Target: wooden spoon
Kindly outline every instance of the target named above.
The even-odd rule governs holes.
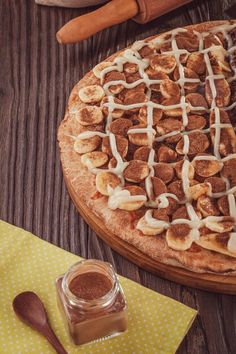
[[[46,311],[42,302],[38,296],[32,292],[29,291],[18,294],[14,299],[13,302],[13,307],[14,311],[21,321],[42,334],[49,342],[54,348],[58,354],[68,354],[59,341],[52,329],[48,321]]]

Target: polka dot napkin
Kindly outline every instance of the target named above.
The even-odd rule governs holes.
[[[0,221],[0,353],[13,354],[45,354],[54,353],[54,351],[44,338],[18,320],[15,316],[12,309],[12,300],[18,293],[28,290],[36,292],[43,301],[47,310],[51,325],[67,350],[69,354],[82,353],[127,354],[132,353],[136,354],[147,353],[174,353],[191,325],[196,315],[196,311],[182,304],[139,285],[125,278],[120,278],[128,303],[128,331],[118,337],[79,347],[72,344],[64,327],[61,316],[57,308],[54,281],[57,276],[64,273],[72,264],[78,261],[80,258],[46,242],[21,229]]]

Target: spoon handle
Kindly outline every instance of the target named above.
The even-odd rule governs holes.
[[[44,327],[42,331],[42,333],[49,342],[54,348],[58,354],[68,354],[68,353],[64,348],[51,328],[49,324],[46,324],[48,325]]]

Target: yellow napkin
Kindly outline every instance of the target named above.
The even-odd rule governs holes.
[[[141,286],[125,278],[120,278],[127,300],[129,308],[128,313],[129,326],[127,332],[115,338],[79,347],[72,344],[64,327],[61,316],[57,308],[54,281],[57,276],[64,273],[73,263],[77,262],[80,258],[46,242],[21,229],[0,221],[0,353],[13,354],[42,354],[55,353],[43,337],[19,321],[15,316],[12,309],[12,300],[18,293],[28,290],[36,292],[43,301],[47,310],[52,327],[70,354],[79,353],[129,354],[154,353],[174,353],[191,325],[196,315],[196,311],[180,303]]]

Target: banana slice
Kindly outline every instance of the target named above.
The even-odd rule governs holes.
[[[117,164],[117,160],[113,157],[112,157],[109,162],[108,165],[108,169],[112,169],[116,168]]]
[[[198,245],[206,249],[207,249],[220,253],[227,255],[231,257],[236,257],[235,243],[235,239],[236,233],[232,232],[230,233],[227,232],[223,233],[214,233],[203,235],[196,242]]]
[[[131,74],[125,73],[126,81],[127,83],[131,84],[141,79],[142,79],[142,77],[139,72],[135,72],[137,73]],[[143,92],[146,90],[146,86],[144,82],[143,82],[139,84],[138,83],[138,86],[136,82],[136,86],[132,88],[126,89],[121,93],[130,92]]]
[[[74,149],[77,153],[82,154],[83,154],[94,151],[100,144],[101,142],[101,138],[98,136],[94,136],[88,139],[77,139],[74,144]]]
[[[81,156],[81,162],[86,166],[89,168],[95,168],[103,166],[108,160],[108,155],[103,152],[99,151],[92,151],[94,152],[87,153]]]
[[[162,227],[154,227],[149,225],[146,220],[144,216],[141,218],[140,218],[137,224],[136,228],[141,231],[144,235],[150,236],[154,236],[160,234],[164,231],[164,228]]]
[[[174,108],[171,106],[180,105],[180,98],[178,97],[170,97],[172,98],[167,98],[165,99],[161,102],[163,106],[167,106],[168,107],[163,107],[163,110],[166,116],[173,117],[177,117],[182,116],[182,113],[183,111],[181,106],[176,108]],[[190,109],[187,105],[186,110],[187,113],[191,112],[190,111]]]
[[[222,70],[227,72],[231,73],[231,69],[229,64],[225,59],[227,55],[227,51],[221,46],[216,46],[218,47],[213,46],[210,51],[210,55],[216,60]]]
[[[191,227],[187,224],[172,224],[168,229],[166,233],[166,241],[169,247],[176,250],[183,251],[188,249],[192,246],[193,239],[191,236]]]
[[[123,68],[125,72],[129,74],[133,74],[137,72],[138,70],[138,65],[134,63],[126,62],[128,63],[125,63]]]
[[[132,133],[132,130],[135,129],[141,129],[146,128],[146,125],[144,124],[139,124],[134,126],[133,126],[129,129],[128,133],[129,141],[133,144],[139,146],[145,146],[149,145],[149,138],[147,133],[143,132]],[[153,129],[152,133],[153,137],[155,136],[155,132]]]
[[[174,168],[175,168],[175,170],[176,174],[179,179],[182,179],[182,171],[184,160],[180,160],[182,161],[177,161]],[[194,167],[192,163],[189,164],[188,175],[188,177],[191,181],[194,177],[195,171]]]
[[[109,114],[109,110],[108,107],[104,106],[105,103],[106,105],[109,101],[108,97],[106,96],[102,99],[101,104],[102,110],[105,115],[107,116]],[[122,117],[124,110],[116,108],[114,108],[111,112],[112,117],[115,119]],[[115,97],[113,98],[114,102],[114,104],[122,104],[122,101]],[[111,103],[111,107],[113,104],[113,103]]]
[[[154,56],[150,59],[150,66],[156,71],[160,71],[164,73],[169,74],[173,72],[176,66],[176,60],[174,56],[170,55],[163,54],[159,54]]]
[[[105,94],[105,93],[102,87],[98,85],[89,85],[91,86],[86,86],[80,89],[79,92],[79,97],[83,103],[96,103],[101,101]]]
[[[154,165],[155,176],[159,178],[166,184],[172,181],[174,177],[174,169],[172,166],[167,163],[159,163],[156,165]]]
[[[199,183],[189,187],[187,193],[189,197],[195,200],[197,200],[200,196],[210,194],[211,192],[211,187],[209,183],[205,182],[203,183]]]
[[[213,176],[214,177],[210,177],[206,179],[205,178],[205,182],[209,183],[211,185],[212,193],[218,193],[225,192],[226,190],[226,183],[221,177],[217,177]]]
[[[82,108],[75,114],[75,117],[80,124],[84,126],[92,125],[101,123],[103,120],[103,114],[100,108],[96,106],[86,106]]]
[[[151,149],[147,146],[142,146],[144,147],[140,147],[136,150],[135,151],[133,156],[134,158],[134,160],[140,160],[148,162],[146,161],[148,161]],[[156,158],[156,155],[153,156],[155,156],[154,159]]]
[[[221,128],[220,132],[220,136],[218,150],[220,154],[224,156],[228,156],[228,155],[236,152],[236,137],[234,129],[231,125],[231,123],[228,113],[221,109],[219,111],[219,119],[220,123],[225,124],[230,124],[229,128]],[[215,112],[212,111],[210,115],[210,124],[213,125],[216,121],[216,119]],[[211,126],[210,131],[211,139],[213,144],[214,144],[215,138],[215,128]]]
[[[223,44],[217,35],[215,34],[210,33],[209,35],[208,33],[208,35],[204,37],[204,47],[207,48],[214,46],[222,46]]]
[[[236,158],[231,158],[231,159],[224,161],[224,165],[222,171],[222,176],[230,179],[231,180],[235,179],[236,177]]]
[[[168,75],[166,73],[159,71],[155,71],[154,69],[149,66],[145,71],[145,72],[148,76],[150,80],[163,80],[168,79]],[[160,91],[160,85],[159,83],[155,83],[150,85],[150,89],[155,92],[156,92]]]
[[[155,52],[155,48],[153,44],[151,43],[146,43],[148,44],[142,47],[142,48],[138,50],[139,53],[142,58],[148,58],[154,54]]]
[[[204,217],[211,216],[218,216],[220,213],[216,203],[215,204],[215,200],[205,195],[203,195],[199,197],[197,201],[197,209],[201,212]]]
[[[188,115],[188,123],[186,127],[184,128],[188,131],[193,130],[199,130],[203,129],[206,125],[207,121],[206,120],[203,116],[199,115]]]
[[[203,133],[199,131],[195,131],[197,132],[192,132],[188,135],[189,141],[188,155],[194,155],[199,153],[203,153],[209,146],[209,141],[207,136]],[[176,147],[177,154],[184,155],[184,140],[182,137],[177,144]]]
[[[200,114],[205,114],[208,108],[208,105],[205,99],[201,94],[197,93],[190,93],[186,95],[186,102],[190,104],[191,105],[190,110],[191,114],[197,114],[202,115]],[[198,107],[204,107],[205,109],[206,110],[200,109],[198,109]]]
[[[153,125],[155,125],[161,120],[162,116],[162,110],[157,108],[153,108],[152,119]],[[147,124],[147,108],[146,106],[142,106],[139,111],[139,115],[138,117],[142,125],[143,124]]]
[[[172,182],[168,185],[168,193],[174,194],[178,199],[180,201],[184,201],[185,199],[185,193],[184,193],[182,180],[176,180]]]
[[[110,82],[119,81],[126,81],[126,77],[125,77],[124,73],[122,73],[118,71],[111,71],[106,74],[104,78],[104,84],[106,84]],[[113,94],[119,94],[124,88],[125,87],[121,84],[115,84],[115,83],[109,86],[109,91]]]
[[[223,196],[217,200],[217,205],[220,211],[224,216],[228,216],[230,215],[229,204],[228,198],[227,196]]]
[[[108,196],[109,196],[108,186],[109,186],[114,189],[115,187],[119,186],[121,182],[118,176],[111,172],[103,171],[101,172],[99,172],[96,176],[96,182],[95,180],[97,190],[103,195]]]
[[[96,77],[100,79],[102,79],[101,73],[104,69],[109,67],[113,65],[115,65],[111,62],[103,62],[98,64],[93,68],[93,72]]]
[[[190,219],[186,206],[180,206],[174,213],[172,217],[172,220],[181,219],[185,219],[190,220]],[[200,220],[202,217],[201,213],[195,208],[194,209],[194,210],[197,215]]]
[[[167,193],[167,188],[165,184],[160,178],[156,177],[151,177],[151,181],[154,197],[154,199],[160,195],[164,193]]]
[[[127,133],[128,131],[132,126],[132,121],[129,119],[123,118],[119,118],[115,120],[110,124],[110,132],[111,132],[116,135],[121,135],[119,136],[127,137]]]
[[[124,105],[128,105],[139,104],[139,103],[141,104],[147,101],[148,100],[147,97],[144,92],[138,91],[134,92],[130,90],[128,90],[125,95],[124,101]],[[128,110],[130,112],[135,113],[139,111],[140,107],[136,107]]]
[[[128,140],[122,136],[117,135],[116,137],[115,135],[116,147],[116,148],[118,152],[121,156],[122,158],[126,157],[126,156],[128,152]],[[102,143],[102,151],[107,154],[111,157],[113,156],[112,149],[111,150],[110,140],[108,136],[107,136],[103,138]]]
[[[197,174],[202,177],[208,177],[212,176],[216,174],[222,169],[223,165],[224,164],[217,160],[209,160],[205,159],[207,160],[193,160],[192,163],[194,167]],[[201,155],[206,156],[210,156],[212,155],[206,154],[202,154]]]
[[[132,211],[140,209],[144,204],[145,202],[145,200],[141,200],[143,201],[132,201],[124,202],[119,205],[119,209],[127,211]],[[141,187],[137,186],[128,186],[123,189],[129,191],[131,196],[137,196],[141,195],[142,196],[146,196],[146,194],[144,190]]]
[[[198,74],[198,75],[202,75],[205,73],[206,69],[206,64],[204,59],[204,55],[202,53],[194,52],[190,54],[187,60],[186,68],[187,66],[187,68],[192,70]]]
[[[183,127],[182,122],[176,119],[172,118],[165,118],[156,124],[156,129],[158,134],[163,135],[164,135],[173,131],[182,131],[183,129]]]
[[[177,153],[175,151],[168,147],[164,145],[158,149],[157,156],[159,162],[164,162],[168,163],[171,162],[175,162],[177,158]]]
[[[231,217],[222,217],[222,219],[221,220],[217,220],[220,218],[216,217],[207,217],[205,221],[205,226],[212,231],[219,233],[229,232],[233,229],[234,225],[234,219]]]
[[[200,83],[200,80],[198,74],[194,71],[186,67],[184,67],[184,74],[185,78],[189,79],[193,79],[197,81],[195,82],[189,82],[185,81],[183,87],[190,92],[195,92],[197,89]],[[175,81],[178,81],[180,78],[179,70],[177,67],[174,71],[173,76]]]
[[[229,105],[231,92],[230,93],[230,88],[228,82],[224,79],[218,79],[213,81],[216,89],[216,94],[215,101],[217,106],[220,107],[225,107]],[[205,92],[207,101],[211,106],[213,99],[210,83],[208,79],[206,81],[205,88]]]
[[[128,165],[125,169],[123,174],[125,179],[130,182],[135,182],[139,183],[145,179],[149,174],[149,168],[148,164],[144,161],[140,160],[131,160]]]
[[[180,88],[178,84],[173,81],[169,79],[165,79],[167,80],[163,80],[160,84],[160,91],[163,97],[165,98],[176,97],[180,96]]]
[[[197,35],[191,30],[187,29],[189,30],[183,32],[177,33],[176,38],[177,45],[179,49],[184,49],[188,51],[189,52],[194,52],[198,50],[199,48],[199,39]]]

